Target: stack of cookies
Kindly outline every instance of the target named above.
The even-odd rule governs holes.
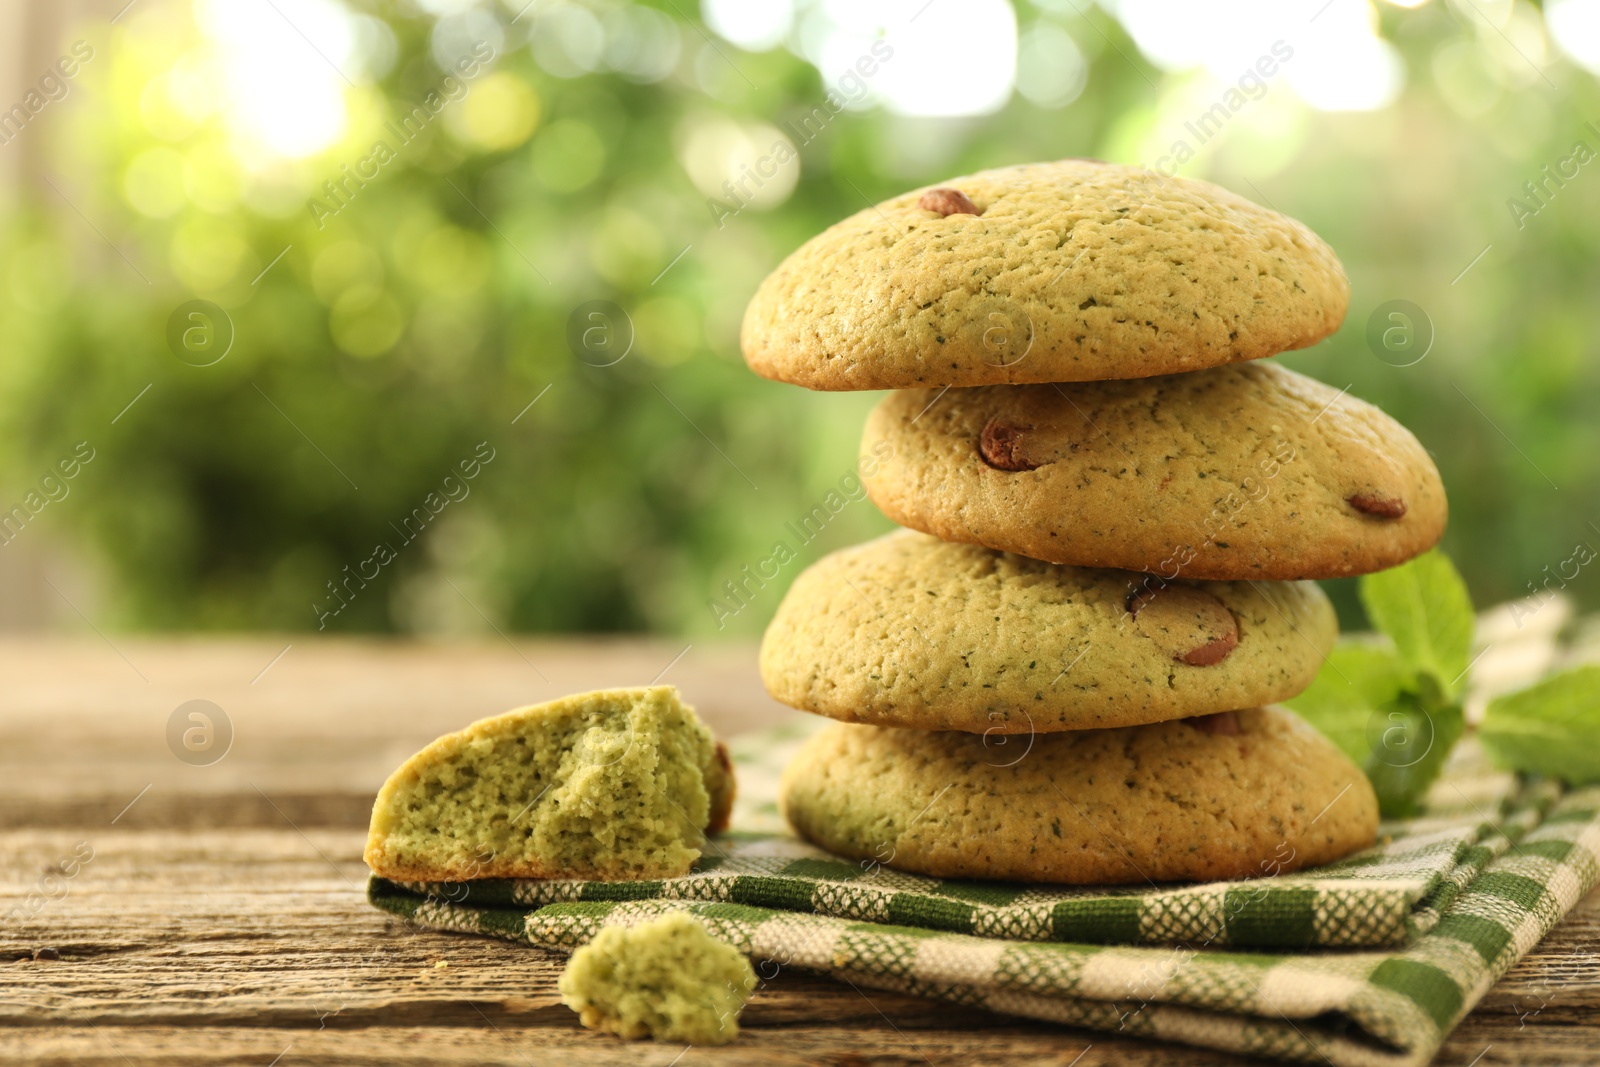
[[[815,390],[893,389],[868,419],[861,454],[870,498],[905,530],[824,558],[796,579],[764,638],[760,670],[774,697],[839,722],[811,739],[784,775],[783,810],[798,833],[835,853],[937,877],[1104,883],[1251,877],[1328,862],[1373,842],[1378,805],[1364,774],[1319,733],[1275,703],[1310,684],[1338,633],[1333,608],[1314,581],[1390,568],[1431,547],[1443,533],[1447,505],[1436,469],[1413,435],[1376,408],[1261,358],[1317,343],[1341,324],[1349,286],[1334,252],[1303,225],[1212,185],[1094,161],[1071,160],[986,171],[891,199],[841,222],[799,248],[760,287],[744,317],[743,352],[757,373]]]

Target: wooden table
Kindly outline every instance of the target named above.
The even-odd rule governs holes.
[[[371,796],[392,767],[428,740],[476,718],[572,691],[649,681],[664,670],[722,735],[767,726],[796,714],[772,703],[759,688],[751,646],[692,647],[649,641],[529,642],[464,645],[292,639],[154,642],[111,639],[0,641],[0,909],[12,916],[0,926],[0,1063],[131,1065],[228,1064],[669,1064],[681,1048],[626,1043],[582,1030],[554,992],[561,956],[490,940],[414,931],[364,903],[361,849]],[[842,1064],[1226,1064],[1234,1057],[1033,1023],[785,973],[752,998],[735,1045],[689,1050],[677,1063]],[[1600,1044],[1600,904],[1597,893],[1498,985],[1445,1045],[1439,1064],[1593,1064]],[[215,702],[233,727],[231,747],[197,752],[167,744],[173,710],[194,698]]]

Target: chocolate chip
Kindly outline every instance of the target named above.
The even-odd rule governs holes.
[[[1237,620],[1221,600],[1196,588],[1180,585],[1163,585],[1141,589],[1128,600],[1127,609],[1140,633],[1153,641],[1177,662],[1198,667],[1211,666],[1221,662],[1237,647],[1239,638]]]
[[[1208,666],[1217,664],[1227,657],[1237,645],[1238,641],[1236,628],[1207,641],[1203,644],[1188,651],[1178,659],[1185,664],[1195,666]]]
[[[1243,733],[1235,713],[1230,711],[1189,718],[1181,721],[1205,734],[1225,736],[1237,736]]]
[[[1036,469],[1040,464],[1029,461],[1023,453],[1024,435],[1033,427],[1011,424],[997,416],[987,422],[980,433],[979,450],[985,462],[997,469],[1014,472]]]
[[[32,954],[32,958],[37,961],[55,961],[60,959],[60,954],[59,950],[53,947],[41,947],[34,950]]]
[[[1403,517],[1408,510],[1404,501],[1397,497],[1390,497],[1374,492],[1359,492],[1347,498],[1347,502],[1356,510],[1361,513],[1384,519],[1397,519]]]
[[[919,208],[936,212],[942,216],[960,213],[977,216],[983,214],[970,199],[961,191],[950,188],[935,188],[923,193],[917,204]]]

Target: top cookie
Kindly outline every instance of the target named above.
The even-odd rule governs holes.
[[[1205,368],[1309,346],[1335,331],[1347,310],[1348,282],[1333,251],[1302,224],[1206,182],[1089,160],[1066,160],[985,171],[890,199],[836,224],[795,251],[761,284],[745,313],[741,341],[748,364],[760,375],[816,389],[849,390],[1083,381],[1143,377]]]

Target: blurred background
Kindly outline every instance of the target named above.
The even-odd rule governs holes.
[[[1282,361],[1380,405],[1415,431],[1441,467],[1453,506],[1447,544],[1481,605],[1549,588],[1600,607],[1600,583],[1588,574],[1600,533],[1600,0],[1436,0],[1420,3],[1139,0],[668,0],[479,0],[74,0],[0,7],[0,625],[14,629],[367,631],[436,634],[557,631],[756,635],[799,569],[826,552],[890,528],[848,480],[871,394],[815,394],[755,378],[736,345],[741,310],[763,274],[815,231],[888,195],[977,169],[1064,156],[1095,156],[1212,180],[1305,221],[1337,249],[1352,279],[1351,313],[1337,337]],[[760,589],[743,578],[782,539],[798,556]],[[804,545],[789,529],[834,491],[845,501]],[[1352,590],[1329,584],[1350,620]]]

